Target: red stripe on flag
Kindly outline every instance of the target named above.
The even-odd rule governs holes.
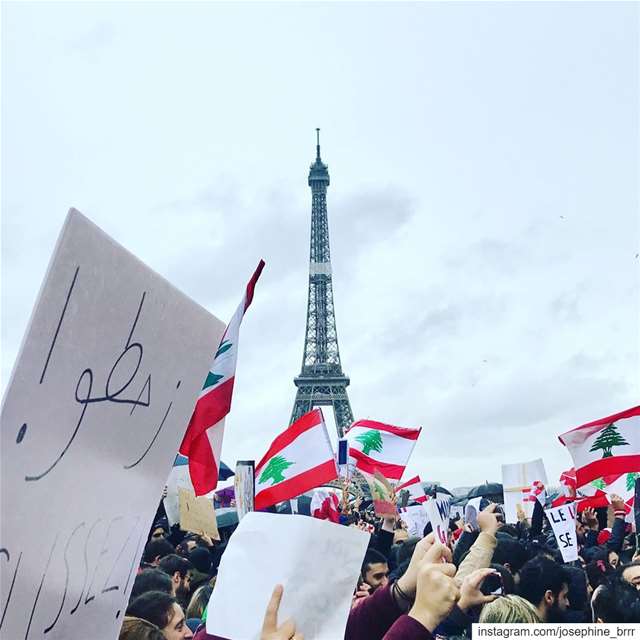
[[[417,440],[421,431],[421,427],[415,428],[407,428],[390,425],[370,420],[360,420],[355,422],[350,426],[345,435],[347,435],[350,431],[356,427],[370,428],[372,429],[389,432],[406,439],[413,440]]]
[[[336,465],[334,460],[330,460],[305,472],[283,481],[270,488],[264,489],[255,496],[255,503],[254,505],[256,510],[263,509],[283,501],[296,497],[303,493],[319,486],[335,480],[338,476]],[[258,468],[256,468],[256,478],[258,474]]]
[[[601,425],[604,426],[612,422],[640,415],[640,405],[607,417],[590,422],[570,430],[568,433],[574,432],[579,430],[588,429]],[[558,436],[561,443],[567,447],[566,443],[562,440],[562,436]]]
[[[402,484],[396,487],[396,491],[398,491],[411,485],[418,484],[420,483],[420,476],[416,476]]]
[[[257,281],[260,276],[265,265],[265,261],[261,259],[257,267],[246,288],[246,292],[244,309],[245,313],[251,303],[253,299],[255,287]]]
[[[198,400],[182,442],[179,449],[180,453],[190,458],[190,449],[194,441],[207,431],[206,430],[216,424],[229,413],[235,377],[232,377],[220,385],[214,388],[210,393],[203,396]]]
[[[400,479],[406,467],[399,465],[380,462],[364,454],[360,451],[351,447],[348,452],[351,457],[356,459],[356,467],[365,472],[373,475],[377,469],[385,478],[396,480]]]
[[[280,435],[276,437],[269,449],[255,468],[256,475],[263,465],[280,451],[290,444],[303,433],[323,422],[323,417],[320,409],[315,409],[310,412],[302,416]]]
[[[636,472],[640,471],[640,454],[622,456],[618,455],[601,459],[590,463],[576,470],[577,486],[579,488],[592,481],[601,477],[611,475],[620,475],[624,473]]]
[[[188,459],[189,473],[196,497],[210,492],[216,488],[218,479],[218,467],[206,432],[191,442],[191,446]]]

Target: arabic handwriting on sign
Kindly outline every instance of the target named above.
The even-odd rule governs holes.
[[[55,460],[41,472],[25,476],[25,481],[36,481],[42,479],[56,467],[70,448],[82,425],[88,406],[104,402],[124,403],[132,405],[131,414],[137,406],[150,407],[151,374],[148,375],[144,384],[136,399],[121,396],[133,382],[140,368],[144,351],[141,342],[132,342],[133,335],[140,317],[146,295],[143,291],[135,317],[122,352],[117,358],[108,375],[103,396],[92,396],[94,378],[93,369],[89,367],[85,368],[80,375],[75,390],[75,400],[82,408],[77,423],[67,442]],[[43,383],[45,376],[80,269],[77,267],[67,294],[65,302],[47,357],[39,383]],[[164,418],[149,446],[138,462],[144,457],[153,444],[162,427],[171,407],[171,402]],[[19,431],[16,442],[20,443],[24,437],[27,427],[25,422]]]

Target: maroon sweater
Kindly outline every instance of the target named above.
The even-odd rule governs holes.
[[[391,585],[377,589],[372,595],[365,598],[350,612],[345,633],[344,640],[433,640],[433,636],[421,623],[405,614],[403,614],[396,604],[391,592]],[[193,640],[225,640],[216,636],[207,634],[203,626],[196,634]]]

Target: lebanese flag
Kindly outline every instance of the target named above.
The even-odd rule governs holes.
[[[255,469],[255,510],[263,509],[280,502],[296,497],[305,492],[334,480],[339,476],[334,454],[321,410],[315,409],[301,417],[275,439],[269,449]]]
[[[397,486],[395,490],[397,496],[403,490],[407,490],[411,499],[412,500],[421,504],[427,501],[427,497],[422,486],[421,481],[419,476],[416,476],[402,484]]]
[[[199,397],[179,450],[181,454],[189,458],[189,472],[196,496],[201,496],[215,489],[217,485],[219,464],[224,430],[224,418],[230,410],[235,377],[239,331],[244,314],[252,302],[256,283],[266,263],[261,260],[247,286],[242,300],[225,331]]]
[[[316,518],[320,519],[329,520],[335,523],[339,523],[339,509],[338,511],[339,501],[338,496],[333,492],[324,489],[320,489],[313,492],[310,508],[311,515]]]
[[[585,424],[559,436],[559,440],[566,446],[573,459],[576,472],[576,487],[579,488],[595,479],[640,471],[640,406]]]
[[[377,469],[386,479],[398,481],[401,477],[421,431],[421,427],[415,428],[404,428],[385,424],[370,420],[360,420],[353,423],[345,435],[349,444],[349,454],[355,465],[360,471],[373,475]]]

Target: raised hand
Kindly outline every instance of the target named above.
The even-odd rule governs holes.
[[[414,597],[416,590],[419,569],[423,561],[431,564],[436,563],[451,562],[452,557],[449,548],[439,543],[435,544],[435,534],[432,532],[416,544],[409,566],[404,574],[397,581],[399,589],[410,598]]]
[[[417,620],[431,633],[451,611],[460,597],[460,592],[453,578],[456,572],[456,567],[449,562],[440,562],[447,559],[448,548],[439,544],[433,546],[425,555],[418,568],[417,589],[415,602],[408,615]],[[439,562],[430,562],[439,558]]]
[[[591,529],[598,529],[598,522],[596,514],[594,508],[586,508],[582,513],[582,519],[585,526]]]
[[[476,570],[470,574],[464,579],[460,588],[460,599],[458,603],[459,608],[465,612],[472,607],[491,602],[500,596],[494,595],[487,595],[483,594],[480,588],[483,581],[487,576],[497,573],[493,568],[485,568]]]
[[[266,610],[261,635],[260,640],[304,640],[303,634],[296,632],[295,622],[291,619],[286,620],[279,628],[277,623],[278,613],[283,593],[283,585],[276,585]]]
[[[494,514],[497,505],[494,503],[488,505],[485,509],[478,514],[477,519],[480,530],[494,536],[499,527],[498,517]]]

